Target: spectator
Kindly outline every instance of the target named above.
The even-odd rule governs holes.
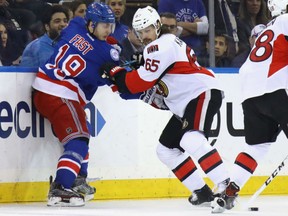
[[[255,41],[258,36],[266,27],[266,26],[262,24],[258,24],[252,29],[250,37],[249,36],[250,49],[248,49],[242,52],[233,59],[231,63],[231,67],[241,67],[242,65],[246,60],[249,55],[249,54],[251,50],[254,45]]]
[[[1,23],[0,24],[0,33],[1,37],[0,52],[0,59],[3,66],[19,65],[19,64],[21,57],[22,52],[17,43],[9,38],[8,32],[6,27],[5,24]]]
[[[215,35],[215,50],[214,48],[215,54],[215,66],[218,67],[230,67],[231,61],[228,57],[228,48],[229,44],[228,43],[227,35],[219,32],[216,32]],[[207,67],[209,66],[209,43],[207,40],[206,45],[206,54],[197,58],[197,60],[199,63],[199,64],[204,66]]]
[[[63,2],[62,5],[67,7],[71,13],[70,15],[69,13],[69,20],[70,20],[75,17],[77,16],[84,17],[85,17],[87,7],[85,1],[83,0],[74,0],[70,2]]]
[[[126,5],[126,0],[106,0],[106,4],[110,6],[113,11],[115,15],[116,21],[115,29],[114,32],[110,35],[113,36],[118,42],[122,43],[120,42],[127,37],[128,33],[128,26],[121,23],[121,18],[123,15],[125,11]]]
[[[239,40],[237,32],[237,25],[235,16],[232,11],[231,9],[233,5],[233,3],[229,0],[218,0],[214,1],[214,12],[215,30],[222,32],[226,35],[227,40],[228,44],[227,57],[230,59],[234,58],[238,51],[238,44]],[[205,7],[209,14],[209,5],[208,0],[203,0]]]
[[[180,37],[188,46],[192,47],[196,55],[200,55],[205,49],[205,43],[203,35],[207,35],[208,31],[209,24],[208,23],[208,19],[206,15],[206,10],[202,0],[177,0],[179,1],[171,0],[159,0],[158,5],[158,11],[160,14],[164,12],[169,12],[175,14],[177,19],[177,25],[182,27],[183,29],[182,33],[181,33]]]
[[[141,54],[143,51],[143,45],[140,40],[137,36],[131,25],[130,24],[128,31],[128,36],[121,42],[122,50],[120,56],[122,62],[124,63],[127,61],[131,61],[132,59],[133,54]]]
[[[37,67],[44,64],[54,52],[54,47],[56,43],[61,31],[67,26],[68,22],[68,16],[69,18],[68,10],[64,6],[60,5],[55,5],[48,7],[44,14],[42,20],[46,32],[44,35],[28,44],[23,53],[22,57],[21,66],[28,66],[32,67],[33,66]]]
[[[175,14],[167,12],[160,14],[161,24],[162,22],[162,28],[166,28],[169,29],[170,33],[171,33],[177,36],[180,36],[181,32],[182,32],[183,28],[179,26],[177,26],[177,22]]]
[[[264,24],[265,26],[268,22],[270,18],[267,13],[267,5],[265,1],[266,0],[242,0],[240,1],[239,12],[239,16],[237,21],[239,41],[239,51],[240,53],[246,50],[250,50],[249,38],[252,30],[255,26],[259,24]]]
[[[36,21],[41,20],[42,15],[46,8],[52,4],[49,1],[45,0],[8,0],[9,2],[9,7],[13,8],[13,11],[15,8],[17,12],[19,10],[25,10],[33,13],[34,16],[36,16]],[[29,18],[31,16],[30,12],[29,14]],[[57,2],[58,3],[60,1],[56,0]],[[28,14],[26,16],[28,19]],[[55,3],[57,3],[56,2],[52,2]]]
[[[24,28],[22,26],[20,21],[24,19],[19,16],[17,16],[13,13],[13,9],[8,6],[10,4],[5,0],[0,0],[0,22],[4,24],[5,25],[11,41],[17,41],[18,46],[22,53],[26,45],[30,40],[28,30]]]

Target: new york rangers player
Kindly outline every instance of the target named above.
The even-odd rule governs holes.
[[[212,202],[212,212],[217,213],[225,211],[233,208],[237,197],[240,190],[254,173],[259,163],[269,151],[271,144],[275,143],[280,130],[282,130],[288,138],[288,130],[287,126],[288,120],[288,94],[287,96],[288,83],[288,16],[287,12],[288,0],[268,0],[267,4],[273,18],[270,22],[257,38],[253,47],[247,59],[240,69],[242,105],[244,116],[244,126],[246,146],[236,157],[232,171],[230,183],[222,195]]]
[[[96,3],[92,3],[87,9],[85,18],[77,17],[70,21],[69,25],[61,32],[61,36],[54,53],[45,65],[41,66],[33,84],[33,100],[37,111],[51,122],[54,132],[64,147],[64,151],[58,162],[57,167],[56,177],[50,188],[48,196],[48,206],[84,206],[84,195],[89,199],[93,198],[96,189],[88,185],[86,181],[88,161],[88,146],[90,134],[87,125],[84,107],[94,95],[99,86],[108,85],[112,85],[109,80],[101,78],[98,71],[100,67],[104,62],[111,61],[118,65],[119,57],[119,52],[106,42],[106,38],[110,35],[113,30],[115,23],[114,15],[110,7],[104,4]]]
[[[158,157],[193,194],[189,197],[189,201],[194,205],[199,205],[203,203],[208,203],[214,199],[212,191],[204,181],[198,169],[194,160],[196,160],[202,169],[220,190],[225,189],[228,176],[222,160],[218,152],[214,147],[210,146],[207,139],[209,135],[214,115],[219,111],[222,101],[223,93],[213,72],[200,66],[197,61],[193,50],[189,47],[181,40],[161,27],[160,16],[154,8],[147,6],[148,7],[138,9],[134,15],[132,24],[139,37],[146,46],[143,53],[144,59],[144,64],[136,70],[128,72],[123,68],[111,63],[106,63],[102,68],[102,73],[115,82],[121,92],[135,93],[144,91],[158,84],[165,103],[173,115],[163,131],[157,147],[157,153]],[[192,157],[188,156],[184,152],[189,153]]]

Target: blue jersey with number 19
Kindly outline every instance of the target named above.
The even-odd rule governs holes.
[[[55,49],[54,53],[44,65],[40,67],[35,80],[33,84],[33,88],[51,95],[78,101],[84,106],[93,96],[97,90],[98,87],[106,84],[111,85],[110,81],[108,79],[104,79],[99,75],[98,71],[101,65],[106,62],[115,62],[115,64],[119,64],[119,52],[105,41],[99,40],[89,34],[86,26],[86,22],[83,18],[77,17],[69,22],[69,24],[61,33],[61,37]]]

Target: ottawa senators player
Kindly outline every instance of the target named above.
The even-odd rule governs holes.
[[[209,144],[207,139],[209,135],[214,115],[218,112],[222,102],[223,94],[214,73],[212,71],[202,67],[197,63],[194,51],[181,40],[174,35],[169,33],[169,29],[162,28],[159,15],[154,8],[147,6],[148,7],[138,9],[134,15],[132,24],[134,29],[145,46],[143,54],[144,58],[144,64],[137,69],[128,72],[123,68],[111,63],[102,64],[102,75],[106,76],[114,81],[121,93],[134,93],[142,92],[156,85],[160,86],[160,91],[164,97],[164,101],[170,111],[174,114],[164,129],[160,138],[157,148],[157,154],[160,160],[171,169],[176,176],[193,194],[189,197],[189,201],[194,205],[199,205],[203,203],[209,202],[214,199],[212,191],[204,181],[201,174],[193,160],[197,161],[201,168],[214,183],[216,186],[225,189],[228,178],[223,162],[217,150]]]
[[[268,0],[268,7],[272,15],[273,19],[256,39],[255,44],[250,53],[246,61],[240,69],[240,75],[242,83],[242,106],[244,113],[244,121],[245,139],[247,144],[244,150],[238,154],[235,160],[233,169],[232,170],[231,181],[222,197],[216,198],[212,205],[212,212],[218,213],[233,208],[238,193],[255,171],[259,162],[266,154],[270,147],[275,142],[280,130],[282,130],[288,138],[288,130],[287,126],[288,120],[288,97],[287,93],[288,85],[288,18],[287,10],[288,0]]]

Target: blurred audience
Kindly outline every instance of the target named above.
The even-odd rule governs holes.
[[[228,44],[229,44],[228,48],[227,55],[230,59],[234,58],[237,53],[239,48],[238,46],[239,40],[237,32],[237,24],[235,16],[231,8],[235,8],[234,4],[236,3],[229,0],[215,0],[214,3],[214,14],[215,26],[215,30],[223,32],[226,35]],[[209,0],[203,0],[205,6],[207,10],[207,13],[209,13]]]
[[[209,29],[208,19],[206,14],[206,10],[202,0],[177,0],[179,1],[171,0],[158,0],[158,10],[159,14],[166,12],[169,12],[175,14],[177,19],[177,25],[182,27],[183,29],[180,35],[180,38],[187,43],[188,46],[192,47],[198,57],[201,53],[205,51],[205,38],[201,36],[208,34],[208,27]]]
[[[23,53],[22,57],[21,66],[28,66],[32,67],[33,66],[37,67],[45,63],[54,52],[54,47],[56,43],[63,28],[64,28],[68,25],[69,15],[67,8],[61,5],[54,4],[56,5],[51,6],[47,8],[43,15],[42,21],[44,28],[46,32],[44,35],[28,44]]]
[[[9,4],[11,8],[16,9],[24,9],[29,11],[36,15],[36,20],[41,20],[42,15],[43,13],[49,5],[58,3],[60,1],[58,0],[51,1],[49,0],[8,0],[10,4]]]
[[[84,17],[86,12],[87,4],[95,0],[81,0],[61,1],[62,6],[58,4],[59,0],[44,1],[40,0],[0,0],[0,21],[1,43],[1,60],[3,65],[18,65],[22,54],[21,66],[38,66],[44,63],[52,54],[54,50],[54,46],[62,29],[66,27],[70,19],[79,16]],[[266,0],[240,0],[236,3],[232,0],[214,0],[215,26],[216,33],[215,40],[215,66],[220,67],[240,67],[246,59],[254,43],[255,38],[259,31],[263,29],[270,19],[267,8]],[[157,7],[160,14],[162,24],[162,28],[166,28],[172,33],[184,40],[187,44],[193,48],[201,65],[209,67],[209,42],[206,42],[209,27],[207,13],[209,9],[208,4],[210,0],[158,0]],[[121,58],[123,62],[132,60],[132,55],[136,53],[142,53],[143,46],[131,26],[124,25],[121,20],[126,8],[126,0],[96,0],[104,2],[109,5],[115,14],[116,20],[115,30],[111,35],[122,45]],[[236,20],[234,14],[239,7],[238,15]],[[69,10],[64,7],[65,5]]]
[[[135,31],[132,27],[132,25],[130,25],[128,29],[128,35],[125,39],[121,41],[122,50],[120,54],[120,58],[123,64],[124,63],[133,60],[132,56],[134,55],[132,54],[141,54],[143,51],[144,46],[143,45],[140,40],[137,36]]]
[[[166,28],[170,31],[169,32],[177,36],[181,36],[180,35],[183,29],[182,28],[182,27],[177,28],[177,22],[175,14],[169,12],[165,12],[160,14],[161,24],[162,22],[162,28]]]
[[[64,2],[61,4],[69,9],[69,20],[70,20],[75,17],[79,16],[84,18],[86,13],[87,6],[85,1],[83,0],[72,0],[74,1]],[[71,15],[70,13],[71,11]]]
[[[1,37],[0,52],[0,57],[1,63],[4,67],[5,66],[19,65],[19,63],[21,59],[21,55],[22,51],[19,47],[16,41],[11,40],[11,38],[10,38],[6,27],[4,23],[0,23],[0,33]]]
[[[126,0],[106,0],[105,3],[110,6],[113,11],[115,15],[116,22],[115,23],[115,29],[113,33],[110,35],[113,36],[118,42],[122,43],[120,42],[127,37],[128,33],[128,26],[123,24],[121,21],[121,17],[122,17],[125,11],[126,7]]]
[[[242,0],[240,1],[239,12],[239,16],[237,22],[238,28],[239,46],[239,50],[240,54],[241,52],[249,50],[250,48],[249,40],[250,34],[252,30],[255,26],[259,24],[263,24],[265,25],[269,22],[270,18],[265,0]]]
[[[226,34],[223,34],[223,32],[215,32],[215,39],[214,44],[215,42],[215,49],[214,47],[215,53],[215,66],[218,67],[230,67],[231,61],[227,54],[228,50],[228,39]],[[201,55],[197,57],[197,62],[198,60],[199,64],[205,67],[209,67],[209,52],[210,54],[209,47],[209,43],[207,40],[206,45],[206,51],[204,55]]]
[[[248,57],[251,50],[254,45],[255,41],[258,36],[266,27],[264,24],[258,24],[252,29],[251,34],[249,38],[250,49],[246,49],[246,50],[240,53],[233,59],[231,63],[231,67],[236,67],[240,68],[244,62],[245,62]]]
[[[27,11],[27,13],[30,11],[21,10],[22,14],[18,13],[16,13],[14,9],[10,7],[10,3],[5,0],[0,0],[0,22],[4,24],[5,24],[9,36],[9,40],[17,42],[19,49],[23,51],[26,45],[31,41],[29,36],[29,32],[27,28],[23,27],[22,23],[25,23],[25,16],[23,16]]]

